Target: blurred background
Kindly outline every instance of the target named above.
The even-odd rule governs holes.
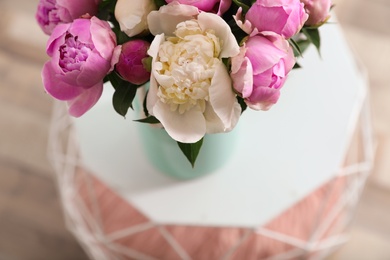
[[[44,93],[41,82],[40,71],[47,58],[44,50],[47,38],[36,25],[34,17],[38,0],[0,0],[0,9],[3,13],[0,17],[0,259],[88,259],[71,234],[66,230],[58,197],[53,170],[47,160],[46,151],[52,104],[52,99]],[[350,229],[350,241],[329,258],[332,259],[390,259],[390,183],[390,96],[390,26],[390,0],[334,0],[336,13],[346,38],[355,54],[363,63],[369,73],[370,95],[374,133],[377,144],[374,168],[366,186]]]

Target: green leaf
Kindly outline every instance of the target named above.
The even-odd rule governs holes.
[[[310,42],[314,44],[314,45],[317,49],[317,50],[320,55],[320,36],[318,28],[303,28],[302,31],[306,37],[307,37]]]
[[[111,83],[114,88],[114,89],[118,88],[121,83],[122,85],[122,81],[123,81],[121,77],[114,71],[112,72],[105,77],[111,82]]]
[[[113,105],[116,112],[125,117],[128,111],[128,108],[132,107],[132,103],[137,91],[137,87],[130,83],[125,85],[120,85],[120,87],[115,90],[113,97]]]
[[[311,42],[308,40],[298,40],[296,43],[298,44],[300,49],[302,53],[303,54],[308,47],[309,47]]]
[[[290,45],[293,47],[294,55],[295,57],[302,56],[302,51],[299,45],[296,41],[291,38],[289,40]]]
[[[237,95],[237,97],[236,97],[239,104],[240,104],[242,112],[241,110],[241,115],[247,108],[247,104],[246,104],[244,99],[241,97]]]
[[[177,142],[181,150],[191,164],[194,169],[195,162],[196,160],[203,143],[203,138],[198,141],[199,142],[193,143],[185,143]]]
[[[149,112],[147,108],[147,98],[149,91],[150,90],[147,90],[143,101],[143,108],[145,116],[147,117],[149,116]]]
[[[114,108],[116,112],[125,117],[129,108],[132,108],[132,103],[136,94],[137,90],[139,86],[131,83],[122,79],[116,72],[113,72],[108,75],[107,76],[113,86],[115,90],[112,101],[113,103]]]
[[[297,63],[295,63],[293,69],[298,69],[302,67]]]
[[[152,57],[149,56],[144,58],[143,57],[142,62],[144,69],[148,71],[149,72],[151,72],[152,68],[152,59],[153,61]]]
[[[98,8],[98,12],[97,17],[102,20],[110,20],[114,13],[115,7],[117,0],[102,0],[99,5]]]
[[[156,124],[161,122],[155,117],[153,116],[149,116],[143,119],[135,120],[134,121],[142,123]]]
[[[233,0],[233,1],[237,6],[242,8],[243,12],[244,13],[246,13],[249,9],[251,7],[246,4],[241,0],[242,1],[238,0]]]
[[[163,0],[154,0],[154,2],[157,7],[158,10],[161,6],[166,5],[166,2]]]

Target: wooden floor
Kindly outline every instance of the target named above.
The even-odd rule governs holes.
[[[37,259],[88,259],[77,242],[66,229],[58,196],[53,171],[46,158],[46,148],[52,101],[43,91],[40,76],[41,68],[46,59],[44,48],[47,37],[43,35],[33,19],[38,0],[0,0],[1,13],[0,20],[0,259],[20,259],[24,260]],[[390,259],[390,160],[390,10],[390,0],[335,0],[338,18],[352,47],[365,65],[369,73],[374,132],[378,146],[374,170],[368,182],[351,228],[351,240],[333,255],[330,259],[354,259],[380,260]]]

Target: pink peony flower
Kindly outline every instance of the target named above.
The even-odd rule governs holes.
[[[249,9],[245,17],[259,32],[266,31],[271,31],[281,35],[286,38],[290,38],[297,33],[301,29],[308,17],[304,9],[304,5],[298,0],[257,0]]]
[[[217,15],[221,15],[226,12],[229,8],[232,2],[232,0],[166,0],[167,4],[175,1],[180,3],[181,4],[189,5],[197,7],[200,10],[208,12],[213,12],[219,14]]]
[[[277,102],[280,94],[280,90],[285,82],[287,74],[291,71],[295,63],[293,51],[288,42],[281,36],[275,33],[267,32],[249,38],[240,49],[240,54],[232,59],[232,67],[231,76],[233,80],[233,85],[236,91],[242,96],[249,107],[256,110],[268,110],[271,106]]]
[[[67,23],[71,22],[75,19],[87,13],[92,16],[96,14],[98,9],[98,5],[101,0],[79,0],[75,1],[59,0],[40,0],[38,4],[36,15],[36,19],[38,23],[42,29],[47,35],[51,34],[55,26],[62,23]]]
[[[326,20],[329,16],[329,13],[331,5],[331,0],[300,0],[303,4],[304,2],[304,7],[306,11],[309,15],[309,17],[305,24],[308,25],[317,25],[322,23],[326,21]]]
[[[114,65],[118,60],[120,50],[120,46],[116,46],[116,38],[108,23],[95,17],[89,19],[76,19],[72,23],[59,25],[54,29],[52,34],[47,43],[47,54],[52,58],[43,66],[42,77],[45,90],[53,97],[60,100],[67,101],[69,106],[69,112],[72,116],[79,117],[91,108],[101,96],[103,85],[103,79],[108,72],[112,70]]]
[[[116,65],[116,69],[119,74],[126,80],[136,85],[140,85],[146,83],[150,78],[150,72],[146,70],[143,64],[143,59],[149,56],[147,53],[150,43],[143,40],[138,39],[127,42],[122,45],[122,50],[119,59],[118,63]]]

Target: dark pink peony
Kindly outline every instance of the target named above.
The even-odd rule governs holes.
[[[62,23],[69,23],[87,13],[92,16],[96,14],[98,9],[99,0],[40,0],[38,4],[36,15],[36,19],[38,23],[42,29],[47,35],[51,34],[55,26]]]
[[[150,43],[144,40],[136,39],[137,40],[132,40],[122,45],[122,50],[119,59],[118,63],[116,65],[116,71],[126,80],[136,85],[140,85],[146,83],[150,78],[150,72],[145,69],[143,62],[144,58],[148,57],[147,53]]]
[[[43,66],[42,77],[45,90],[52,96],[59,100],[67,101],[69,106],[69,112],[72,116],[79,117],[91,108],[98,100],[102,94],[103,84],[103,79],[108,72],[112,70],[115,63],[117,62],[120,51],[120,47],[116,45],[116,38],[108,23],[95,17],[90,19],[77,19],[68,24],[61,24],[56,27],[48,41],[47,46],[47,54],[52,58]]]
[[[179,2],[181,4],[189,5],[197,7],[200,10],[208,12],[213,12],[219,14],[217,15],[221,15],[226,12],[229,8],[232,2],[232,0],[166,0],[167,3],[175,2]]]
[[[289,73],[295,64],[295,59],[292,48],[287,41],[281,36],[275,33],[267,32],[249,38],[241,48],[240,54],[232,58],[232,69],[231,76],[233,81],[233,85],[236,91],[244,98],[247,105],[251,108],[257,110],[267,110],[278,101],[281,89]]]

